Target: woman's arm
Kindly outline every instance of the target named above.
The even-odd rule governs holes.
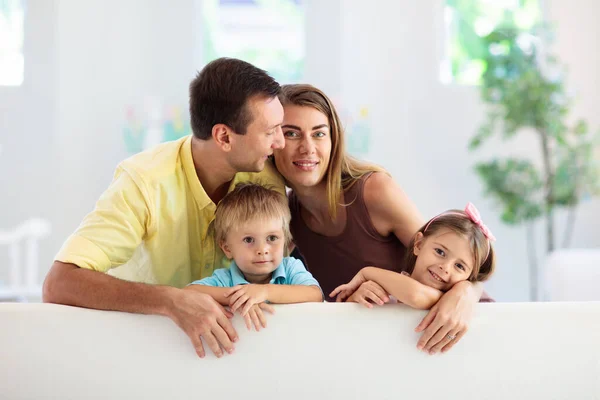
[[[371,280],[382,286],[389,294],[393,296],[401,302],[417,309],[430,309],[441,297],[443,293],[436,289],[423,284],[408,276],[391,271],[373,267],[364,267],[360,272],[366,281]]]

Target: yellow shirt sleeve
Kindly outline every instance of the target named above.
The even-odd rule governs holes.
[[[119,168],[112,183],[99,199],[93,211],[85,217],[78,229],[69,237],[56,256],[56,260],[66,263],[71,263],[83,268],[105,272],[128,261],[147,234],[151,212],[145,192],[136,182],[129,173]]]

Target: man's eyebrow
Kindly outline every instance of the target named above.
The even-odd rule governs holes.
[[[276,124],[267,128],[267,130],[271,130],[276,128],[282,124],[282,122],[280,122]]]

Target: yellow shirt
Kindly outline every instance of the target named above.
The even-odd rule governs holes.
[[[215,242],[213,222],[216,206],[205,192],[196,174],[191,151],[191,135],[173,142],[165,143],[125,160],[117,167],[113,181],[97,202],[95,209],[85,217],[78,229],[70,236],[57,255],[56,260],[67,263],[72,263],[80,267],[110,273],[120,278],[132,281],[181,287],[195,280],[211,276],[214,269],[227,267],[229,262]],[[267,162],[264,170],[259,173],[237,173],[229,188],[230,192],[238,182],[249,181],[271,186],[285,194],[284,181],[271,162]]]

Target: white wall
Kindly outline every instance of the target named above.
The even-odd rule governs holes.
[[[41,260],[45,274],[56,251],[109,183],[116,164],[126,155],[122,137],[126,105],[140,105],[146,96],[161,96],[167,103],[187,105],[188,85],[198,67],[197,0],[127,0],[109,7],[104,0],[31,0],[27,2],[24,86],[17,88],[0,88],[0,142],[5,150],[0,156],[0,229],[11,227],[28,216],[42,216],[52,221],[53,235],[43,242]],[[366,105],[370,108],[373,134],[371,151],[367,157],[386,166],[427,217],[450,207],[463,207],[468,200],[474,202],[498,238],[498,273],[486,287],[498,300],[512,301],[528,299],[528,279],[524,229],[503,226],[493,203],[482,195],[482,186],[471,168],[478,159],[489,159],[499,149],[505,153],[526,153],[536,140],[487,147],[477,154],[468,153],[465,146],[484,116],[476,88],[440,84],[438,76],[442,36],[442,0],[368,2],[361,0],[307,0],[307,44],[306,81],[315,84],[350,108]],[[600,70],[600,56],[594,52],[600,33],[596,20],[600,13],[600,3],[593,0],[572,1],[546,0],[547,14],[558,26],[557,54],[569,65],[569,84],[579,95],[576,113],[587,118],[592,127],[600,127],[600,115],[594,112],[600,100],[600,83],[595,71]],[[597,200],[581,206],[573,246],[600,247],[600,231],[595,225],[600,205]],[[0,280],[7,256],[0,248]],[[543,237],[543,225],[539,225],[538,234]]]
[[[2,148],[0,155],[0,230],[13,229],[24,220],[30,217],[39,217],[53,219],[54,209],[52,195],[56,189],[56,155],[53,151],[57,129],[57,96],[58,84],[56,79],[58,62],[56,25],[57,19],[57,0],[29,0],[24,23],[26,27],[24,42],[24,51],[25,63],[23,84],[18,87],[10,87],[0,86],[0,144]],[[0,246],[0,281],[8,281],[8,249]],[[52,248],[49,242],[42,242],[43,261],[47,264]]]

